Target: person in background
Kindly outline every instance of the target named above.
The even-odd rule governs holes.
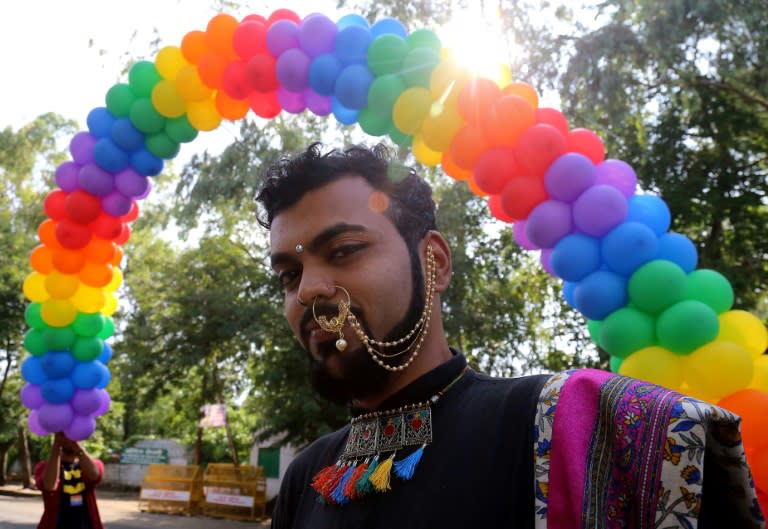
[[[103,479],[104,467],[102,461],[89,455],[81,444],[66,437],[62,432],[55,434],[48,460],[39,462],[35,468],[34,475],[37,488],[41,490],[44,504],[44,511],[37,529],[103,529],[98,509],[94,488]]]

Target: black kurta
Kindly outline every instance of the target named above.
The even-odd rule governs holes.
[[[276,529],[324,529],[363,528],[411,529],[490,528],[533,529],[534,523],[533,428],[539,392],[549,375],[543,375],[509,379],[493,378],[470,370],[432,407],[433,441],[426,449],[413,477],[408,482],[392,476],[392,490],[353,500],[343,506],[322,504],[310,484],[313,476],[321,469],[336,462],[343,451],[350,426],[318,439],[302,452],[290,466],[283,481],[273,516],[272,527]],[[457,353],[452,359],[415,381],[382,404],[381,409],[390,409],[426,400],[450,383],[466,366],[466,358]]]

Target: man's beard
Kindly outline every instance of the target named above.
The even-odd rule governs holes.
[[[360,399],[379,394],[386,390],[394,374],[378,365],[372,358],[362,343],[342,354],[336,349],[335,340],[329,340],[318,344],[318,354],[324,358],[337,354],[340,365],[341,375],[337,377],[330,374],[322,361],[318,361],[309,354],[310,368],[310,379],[313,389],[322,397],[330,401],[343,404],[355,399]],[[408,308],[405,315],[382,340],[388,342],[399,340],[414,328],[421,316],[425,304],[424,279],[418,257],[409,250],[411,265],[412,282],[414,286]],[[334,316],[338,314],[338,305],[326,303],[315,305],[315,313],[319,315]],[[388,365],[394,367],[406,362],[410,355],[406,352],[398,356],[382,360]],[[373,337],[361,312],[353,305],[351,310],[355,315],[367,336]],[[416,333],[411,342],[407,342],[383,352],[394,353],[407,347],[420,336]],[[309,307],[302,320],[301,329],[312,317],[312,308]]]

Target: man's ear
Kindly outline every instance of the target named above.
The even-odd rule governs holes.
[[[435,292],[442,293],[447,289],[450,283],[452,275],[452,259],[450,247],[445,239],[440,232],[431,229],[424,238],[423,251],[426,252],[426,245],[431,243],[435,264]]]

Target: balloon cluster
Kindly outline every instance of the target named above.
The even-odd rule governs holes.
[[[71,142],[72,160],[62,164],[55,175],[59,188],[48,196],[39,233],[42,244],[29,259],[35,271],[25,280],[24,291],[31,302],[26,315],[30,328],[25,343],[30,354],[21,368],[27,383],[21,397],[30,410],[30,427],[37,433],[64,431],[75,440],[91,435],[95,416],[107,410],[110,348],[105,342],[114,332],[111,316],[118,304],[114,292],[120,284],[120,247],[130,236],[129,224],[137,215],[136,201],[150,193],[150,177],[160,174],[164,160],[174,158],[182,144],[218,127],[222,120],[241,120],[249,111],[262,118],[308,110],[347,125],[358,124],[370,136],[388,136],[397,145],[410,147],[416,159],[427,166],[440,165],[451,178],[464,181],[476,195],[486,197],[492,216],[512,224],[514,238],[523,248],[540,251],[543,268],[563,281],[565,300],[587,318],[591,338],[610,354],[613,371],[655,382],[730,408],[743,416],[745,441],[761,494],[768,492],[768,428],[763,418],[768,408],[768,331],[754,315],[733,308],[733,292],[728,280],[716,271],[697,268],[697,249],[687,237],[670,231],[671,215],[660,197],[636,193],[637,175],[625,161],[605,158],[604,142],[591,130],[571,127],[559,110],[540,106],[536,91],[527,83],[477,77],[458,64],[433,32],[424,28],[409,33],[399,21],[387,17],[372,24],[359,15],[347,15],[335,22],[318,12],[302,19],[288,9],[278,9],[268,17],[249,15],[240,21],[224,13],[212,17],[204,31],[189,31],[178,46],[163,47],[153,61],[139,61],[129,69],[128,82],[115,84],[106,94],[106,106],[96,108],[88,115],[88,131],[77,134]]]

